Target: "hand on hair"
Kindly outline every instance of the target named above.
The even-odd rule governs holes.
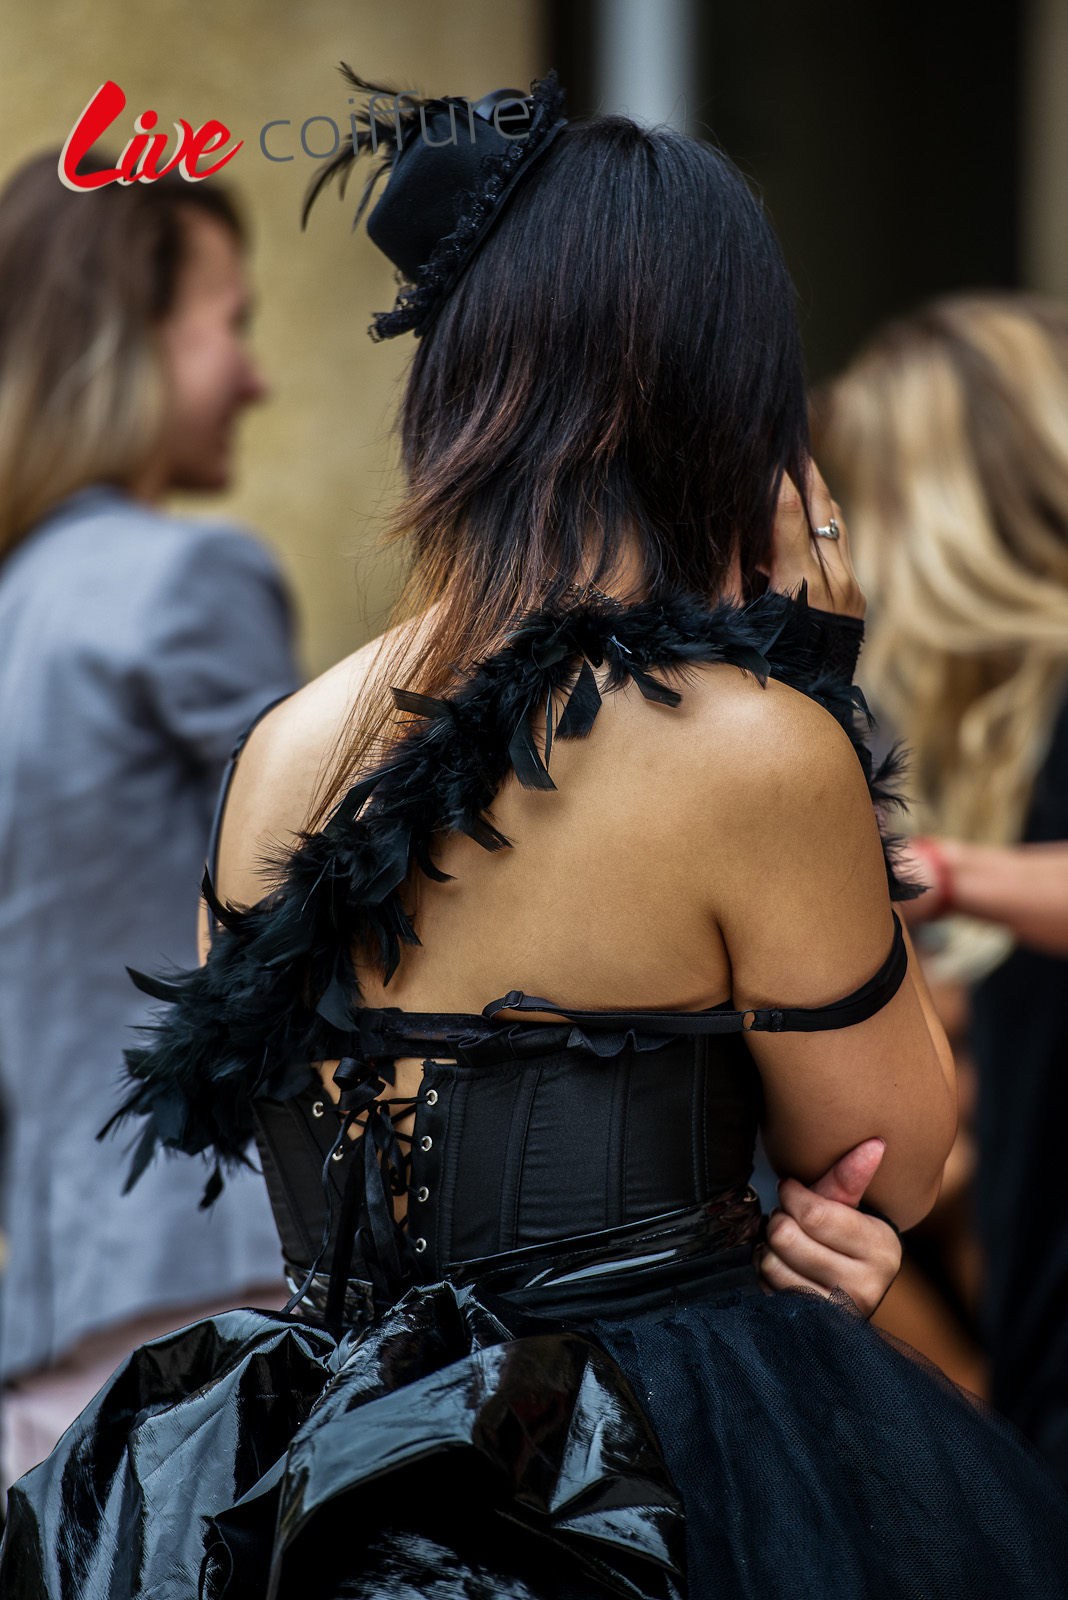
[[[861,619],[865,615],[866,601],[852,568],[847,530],[839,507],[832,499],[814,461],[810,466],[808,493],[809,507],[813,520],[810,526],[799,491],[788,475],[782,479],[768,566],[763,567],[771,588],[795,594],[804,580],[807,584],[808,604],[814,608]],[[811,528],[829,525],[833,515],[841,532],[838,540],[816,537]]]
[[[766,1286],[773,1290],[794,1288],[813,1289],[827,1296],[836,1287],[847,1293],[865,1316],[872,1316],[901,1267],[901,1243],[890,1224],[856,1209],[884,1155],[885,1141],[873,1138],[860,1143],[841,1158],[810,1188],[789,1177],[779,1184],[780,1205],[770,1215],[767,1233],[768,1243],[757,1251],[757,1266]]]

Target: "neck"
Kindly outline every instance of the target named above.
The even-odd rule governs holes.
[[[161,463],[151,463],[126,485],[126,490],[131,497],[145,503],[154,505],[161,501],[169,487],[166,473]]]
[[[587,562],[579,576],[578,586],[593,585],[607,596],[626,604],[638,602],[647,597],[642,582],[643,561],[637,534],[631,533],[623,544],[612,569],[594,579],[599,556],[592,547]],[[735,547],[729,570],[721,592],[716,598],[741,604],[742,588],[740,553]]]

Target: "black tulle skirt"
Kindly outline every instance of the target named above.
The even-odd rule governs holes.
[[[791,1292],[765,1297],[744,1259],[645,1261],[608,1274],[567,1268],[547,1277],[545,1252],[512,1255],[413,1290],[372,1328],[337,1335],[281,1315],[249,1310],[218,1315],[141,1348],[117,1371],[47,1459],[12,1489],[0,1570],[3,1600],[255,1600],[291,1596],[306,1600],[474,1600],[494,1596],[555,1600],[621,1595],[650,1600],[920,1600],[1053,1600],[1068,1595],[1068,1499],[1016,1432],[917,1357],[873,1330],[846,1299]]]

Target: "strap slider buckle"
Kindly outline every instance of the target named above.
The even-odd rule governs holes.
[[[763,1008],[757,1009],[751,1008],[743,1014],[742,1023],[742,1031],[765,1031],[776,1032],[783,1031],[785,1023],[785,1015],[782,1009]]]

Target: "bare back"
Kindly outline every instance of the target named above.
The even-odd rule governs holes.
[[[733,998],[735,1006],[828,1004],[862,985],[886,958],[893,928],[878,834],[862,772],[846,737],[831,717],[804,695],[771,680],[765,688],[732,665],[708,665],[673,680],[683,695],[678,707],[650,704],[633,685],[608,693],[588,737],[554,744],[550,765],[556,791],[530,791],[510,778],[495,797],[492,820],[513,846],[491,854],[463,835],[438,836],[434,863],[453,880],[439,885],[417,872],[404,890],[422,942],[406,949],[388,988],[366,961],[357,965],[363,1003],[424,1011],[475,1011],[517,987],[570,1008],[696,1010]],[[952,1103],[922,984],[910,975],[892,1002],[866,1022],[828,1035],[751,1039],[767,1102],[766,1140],[780,1168],[810,1177],[859,1139],[879,1134],[889,1143],[878,1195],[898,1217],[932,1202],[952,1127]],[[260,864],[266,848],[289,843],[309,815],[321,771],[374,659],[369,646],[272,712],[252,736],[235,775],[222,838],[219,890],[226,899],[248,903],[265,892]]]

